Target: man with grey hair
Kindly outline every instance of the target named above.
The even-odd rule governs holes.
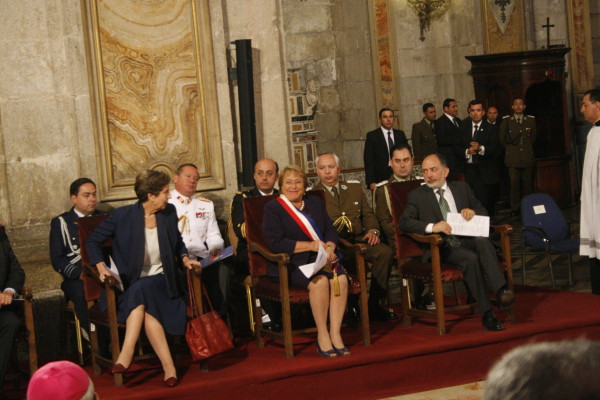
[[[538,399],[551,400],[584,400],[600,398],[600,343],[581,339],[574,341],[548,342],[524,345],[512,350],[503,356],[490,370],[484,392],[484,400],[534,400]]]
[[[380,300],[386,297],[389,274],[393,263],[394,251],[380,240],[380,226],[373,210],[367,202],[366,197],[360,184],[339,181],[339,176],[341,169],[339,157],[333,153],[326,153],[318,156],[316,160],[317,172],[320,181],[312,188],[325,190],[326,207],[327,212],[338,232],[339,236],[352,242],[364,242],[367,247],[365,259],[371,266],[372,277],[369,298],[369,313],[371,318],[381,320],[392,320],[397,319],[396,314],[381,307]],[[355,258],[349,253],[344,253],[344,265],[348,268]]]

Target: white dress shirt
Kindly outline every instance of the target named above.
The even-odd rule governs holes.
[[[456,204],[453,196],[448,186],[447,182],[445,182],[441,189],[444,189],[444,198],[449,206],[450,212],[454,213],[458,212]],[[433,225],[435,224],[431,223],[426,226],[425,233],[433,233]],[[437,193],[438,189],[433,189],[433,190],[439,205],[440,195]]]

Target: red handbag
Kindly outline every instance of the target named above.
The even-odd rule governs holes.
[[[187,270],[188,287],[190,298],[190,303],[193,315],[191,320],[187,321],[186,338],[190,352],[194,361],[202,360],[226,351],[233,348],[232,338],[226,325],[217,312],[212,309],[212,304],[203,286],[202,291],[203,296],[207,301],[209,311],[201,315],[198,314],[194,293],[189,275],[191,271]]]

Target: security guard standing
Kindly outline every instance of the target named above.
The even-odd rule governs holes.
[[[523,97],[514,99],[511,107],[515,114],[504,116],[500,128],[500,141],[505,147],[505,164],[508,169],[511,186],[510,199],[511,215],[518,215],[521,198],[533,192],[534,182],[534,175],[535,157],[533,147],[536,137],[536,122],[534,116],[523,114],[526,107]]]
[[[366,197],[359,183],[340,182],[338,178],[341,169],[338,157],[333,152],[319,155],[316,161],[319,182],[311,189],[315,190],[320,189],[325,191],[326,204],[327,212],[338,232],[339,236],[348,240],[358,242],[364,242],[367,247],[365,259],[371,266],[371,288],[369,296],[369,317],[376,320],[393,320],[398,318],[396,314],[382,308],[379,301],[387,295],[388,278],[393,261],[394,251],[380,240],[380,227],[374,212],[367,202]],[[352,263],[351,254],[344,253],[344,258],[342,262],[346,268]]]

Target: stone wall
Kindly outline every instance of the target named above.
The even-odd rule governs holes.
[[[29,282],[36,292],[58,288],[61,278],[49,267],[48,236],[50,219],[71,206],[68,191],[69,182],[83,175],[98,181],[97,160],[98,155],[94,145],[87,63],[80,0],[41,0],[28,2],[0,1],[0,9],[3,19],[0,29],[0,217],[8,229],[17,256],[25,266]],[[217,86],[219,115],[225,171],[225,189],[202,194],[213,200],[222,219],[228,218],[230,200],[238,187],[235,150],[237,145],[236,108],[227,71],[231,40],[252,38],[254,51],[257,85],[260,155],[271,157],[284,165],[290,161],[289,123],[287,119],[284,54],[280,2],[276,0],[246,1],[243,8],[238,1],[214,1],[209,2]],[[116,202],[98,206],[106,209],[124,204]]]
[[[590,22],[592,41],[594,64],[594,87],[600,87],[600,0],[590,0]]]
[[[370,46],[368,1],[360,0],[282,0],[284,21],[286,67],[291,70],[300,69],[304,71],[305,79],[317,81],[319,86],[319,101],[315,116],[315,129],[319,132],[317,136],[317,152],[334,151],[339,155],[345,168],[363,167],[362,155],[366,131],[373,129],[377,109],[374,96],[372,63]]]
[[[425,40],[421,42],[418,17],[405,1],[393,0],[391,4],[391,17],[396,46],[393,56],[397,57],[398,73],[399,125],[406,133],[408,138],[411,134],[412,124],[422,119],[422,105],[427,102],[432,102],[436,107],[438,117],[443,114],[442,103],[446,97],[456,98],[459,106],[459,115],[461,119],[467,116],[466,105],[474,96],[473,82],[469,73],[471,64],[463,57],[483,53],[482,20],[479,2],[453,1],[447,11],[439,18],[431,21],[431,30],[425,33]]]

